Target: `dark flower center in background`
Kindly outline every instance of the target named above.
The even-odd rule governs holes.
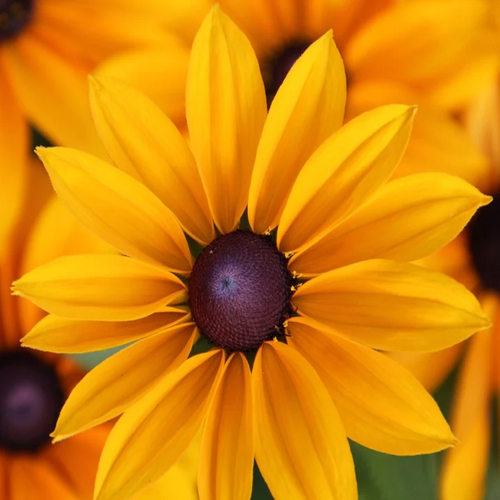
[[[272,53],[261,62],[261,71],[265,85],[268,110],[278,90],[291,68],[297,60],[308,47],[310,43],[303,40],[297,40],[288,43],[276,51]]]
[[[34,0],[0,0],[0,42],[14,37],[21,32],[31,19],[33,12]]]
[[[474,266],[479,276],[484,287],[490,289],[500,292],[500,193],[496,193],[492,202],[488,205],[480,209],[474,216],[468,226],[469,236],[469,246]]]
[[[193,318],[203,335],[216,345],[230,351],[254,351],[265,341],[269,340],[282,333],[283,322],[290,316],[290,307],[291,287],[294,281],[287,267],[287,259],[278,250],[269,237],[239,230],[219,237],[206,247],[194,264],[189,285],[189,300]]]
[[[65,400],[64,394],[57,375],[53,367],[34,354],[20,349],[0,352],[0,447],[11,452],[35,452],[50,440],[50,434],[54,428],[60,411]]]

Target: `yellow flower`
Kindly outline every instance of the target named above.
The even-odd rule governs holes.
[[[3,211],[11,210],[12,226],[8,242],[1,245],[0,268],[0,487],[2,499],[91,500],[97,462],[110,427],[102,426],[54,446],[50,444],[50,435],[66,397],[85,373],[70,360],[62,357],[19,348],[19,340],[41,317],[40,311],[29,303],[17,302],[10,294],[10,283],[13,278],[33,265],[55,257],[62,250],[69,253],[78,248],[87,252],[104,246],[85,229],[76,224],[74,219],[57,200],[48,201],[51,186],[39,166],[32,162],[26,166],[26,177],[11,187],[18,192],[13,197],[21,201],[16,207],[9,207],[4,199],[2,206]]]
[[[456,343],[490,325],[472,294],[447,276],[407,263],[435,251],[456,236],[476,210],[491,200],[463,180],[444,174],[420,174],[388,182],[408,143],[415,108],[394,104],[369,111],[342,127],[346,95],[343,63],[329,32],[310,45],[285,78],[267,115],[264,86],[255,54],[246,36],[216,7],[202,24],[193,44],[188,75],[186,105],[191,151],[181,134],[147,97],[109,77],[91,80],[91,105],[96,126],[114,166],[86,153],[64,148],[38,149],[58,195],[83,222],[124,255],[82,255],[63,257],[30,272],[14,284],[14,294],[26,296],[50,313],[22,340],[25,345],[52,352],[81,352],[134,342],[92,370],[75,389],[62,410],[54,435],[57,441],[123,414],[105,445],[96,482],[96,500],[127,499],[163,476],[187,452],[199,456],[198,490],[201,498],[249,499],[254,457],[275,498],[357,499],[354,469],[347,437],[376,450],[401,455],[428,453],[452,446],[456,441],[433,399],[405,369],[376,350],[437,350]],[[214,346],[210,351],[187,358],[200,333]],[[252,369],[244,354],[255,354]]]
[[[345,63],[349,87],[348,118],[378,106],[391,103],[418,104],[419,110],[410,142],[396,174],[400,176],[412,173],[437,170],[460,176],[474,184],[484,176],[489,164],[456,120],[454,113],[463,107],[498,68],[495,50],[488,38],[483,36],[490,18],[489,0],[417,0],[404,2],[387,0],[325,0],[299,1],[261,0],[242,2],[238,0],[220,0],[221,6],[247,35],[257,53],[269,103],[292,64],[310,43],[329,29],[333,29],[335,39]],[[182,125],[185,116],[182,109],[189,52],[195,32],[212,2],[205,0],[192,0],[188,2],[167,1],[166,9],[170,12],[169,28],[184,40],[184,46],[152,47],[139,53],[119,55],[105,62],[99,72],[121,77],[152,97],[177,124]],[[312,114],[309,122],[304,122],[304,127],[315,127],[315,118]],[[169,86],[161,84],[167,78]]]
[[[462,358],[452,406],[451,425],[459,440],[459,445],[446,455],[441,478],[441,500],[483,500],[492,438],[491,414],[495,395],[499,395],[500,379],[498,370],[500,347],[500,270],[498,257],[500,250],[500,199],[498,195],[500,173],[498,166],[500,147],[498,128],[500,121],[499,109],[500,87],[497,79],[481,91],[467,112],[465,121],[472,136],[490,157],[491,167],[481,180],[481,185],[494,196],[494,201],[474,218],[462,234],[444,248],[424,261],[426,265],[444,272],[467,286],[475,294],[493,322],[491,329],[481,332],[466,344],[460,344],[444,351],[432,353],[398,353],[393,356],[408,367],[429,390],[435,390]]]

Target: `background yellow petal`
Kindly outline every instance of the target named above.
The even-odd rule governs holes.
[[[5,45],[6,67],[10,81],[27,117],[47,137],[55,144],[79,148],[105,158],[105,153],[92,122],[87,96],[86,69],[77,60],[69,61],[61,54],[51,49],[35,34],[29,31],[16,39],[16,43]]]
[[[466,343],[460,343],[442,351],[426,352],[407,351],[403,352],[391,352],[386,354],[409,370],[422,384],[428,391],[432,393],[441,386],[441,385],[447,378],[458,362],[463,351]]]
[[[188,245],[182,230],[176,218],[151,191],[130,176],[97,158],[82,152],[65,148],[37,148],[37,153],[42,160],[49,174],[55,191],[77,218],[99,236],[125,254],[136,258],[163,265],[171,270],[182,273],[189,273],[191,266],[191,257]]]
[[[294,251],[323,234],[338,221],[344,218],[357,209],[388,180],[397,166],[407,145],[416,109],[401,105],[390,105],[380,107],[356,117],[329,138],[306,163],[294,184],[280,220],[278,232],[278,247],[285,252]]]
[[[264,88],[257,59],[248,40],[232,21],[216,5],[203,23],[193,43],[189,66],[186,91],[186,113],[191,143],[216,225],[225,234],[235,228],[246,206],[250,179],[258,142],[266,114],[266,105]]]
[[[399,176],[424,172],[443,172],[458,176],[478,187],[484,189],[484,179],[490,168],[486,157],[474,143],[464,127],[452,116],[435,105],[423,100],[418,91],[413,91],[403,85],[394,82],[380,81],[364,81],[353,84],[349,89],[348,113],[352,116],[381,105],[394,102],[410,105],[418,101],[419,107],[414,123],[407,149],[398,166],[394,175]],[[481,117],[484,122],[484,114]]]
[[[207,405],[216,386],[223,366],[225,356],[223,350],[216,350],[192,357],[166,379],[165,383],[157,385],[145,397],[126,412],[115,426],[109,436],[103,451],[96,480],[95,500],[117,500],[130,497],[158,479],[170,469],[188,447],[200,428],[207,409]]]
[[[28,298],[37,305],[51,313],[68,318],[113,321],[118,321],[138,319],[159,311],[167,304],[185,299],[186,295],[185,287],[177,277],[165,270],[124,256],[114,255],[75,255],[56,259],[28,273],[13,284],[13,294]]]
[[[248,206],[249,220],[254,232],[261,233],[278,224],[279,218],[294,182],[302,167],[309,157],[324,140],[342,125],[344,115],[346,95],[346,86],[343,62],[332,38],[332,33],[328,32],[308,48],[292,67],[272,102],[259,145],[250,187]]]
[[[367,447],[378,451],[395,455],[412,455],[436,452],[455,444],[456,440],[435,402],[418,381],[403,367],[383,354],[379,353],[372,349],[342,338],[333,331],[328,332],[310,320],[301,318],[291,318],[288,324],[288,333],[292,336],[286,339],[289,344],[300,352],[311,364],[321,378],[334,401],[349,438]]]
[[[187,359],[197,332],[196,327],[192,322],[169,328],[165,327],[163,331],[137,342],[106,359],[86,375],[72,391],[61,411],[53,436],[59,440],[93,427],[118,416],[147,393],[168,374],[176,369]]]
[[[144,184],[173,212],[184,229],[197,240],[206,245],[214,238],[215,233],[206,197],[194,158],[183,137],[174,125],[151,100],[130,86],[112,78],[102,77],[90,78],[90,99],[92,112],[95,124],[107,152],[118,167]]]
[[[335,329],[355,341],[381,350],[439,350],[457,343],[490,325],[477,300],[466,288],[445,275],[415,265],[384,260],[369,260],[334,270],[312,279],[299,288],[292,298],[292,303],[301,315],[309,317]]]
[[[254,443],[252,407],[251,374],[247,360],[242,353],[234,353],[229,358],[208,413],[203,432],[200,457],[198,486],[201,498],[205,500],[249,500],[251,496],[254,455]]]
[[[451,424],[459,440],[457,447],[449,452],[445,458],[440,484],[441,496],[442,500],[481,500],[484,496],[484,484],[488,467],[491,433],[490,415],[494,389],[492,377],[494,358],[492,354],[495,346],[493,334],[497,332],[490,330],[478,333],[470,341],[459,373],[451,415]],[[492,316],[498,314],[498,300],[489,295],[484,302],[485,310]]]
[[[320,240],[304,251],[296,254],[289,263],[289,268],[308,276],[314,275],[346,265],[368,259],[382,258],[400,261],[412,261],[426,257],[446,244],[456,237],[479,207],[488,203],[492,199],[482,194],[471,185],[459,178],[443,174],[434,173],[413,175],[387,183],[364,205],[351,216],[336,226]]]
[[[252,380],[254,396],[255,439],[255,450],[258,466],[275,500],[301,499],[330,500],[357,500],[357,488],[353,462],[343,426],[333,402],[318,375],[303,357],[285,344],[277,342],[263,343],[257,354],[252,371]]]
[[[45,351],[60,353],[78,353],[101,350],[111,348],[154,335],[177,323],[186,321],[191,316],[188,310],[168,306],[164,312],[159,312],[138,320],[113,322],[109,321],[82,321],[63,318],[49,314],[37,323],[21,340],[23,346],[29,347]]]
[[[365,24],[350,42],[345,54],[346,64],[355,79],[367,78],[396,81],[412,84],[417,88],[448,74],[458,61],[468,62],[470,45],[475,42],[486,20],[486,2],[471,0],[439,1],[400,2]],[[432,54],[432,57],[422,57],[423,54]]]
[[[173,39],[170,43],[121,52],[107,59],[96,68],[94,74],[114,77],[129,84],[143,93],[153,100],[168,117],[178,126],[185,127],[186,118],[185,105],[185,91],[189,58],[189,48],[184,44]],[[167,80],[169,85],[164,85]]]

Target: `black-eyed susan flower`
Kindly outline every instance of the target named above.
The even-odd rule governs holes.
[[[492,436],[498,426],[498,421],[492,417],[494,401],[500,390],[499,360],[500,346],[500,270],[498,257],[500,250],[500,209],[499,188],[500,172],[498,168],[500,145],[498,134],[500,87],[497,78],[480,92],[466,114],[465,121],[470,132],[490,158],[490,169],[478,182],[485,190],[493,195],[493,202],[475,216],[462,234],[447,246],[424,261],[426,265],[444,272],[465,285],[474,293],[493,322],[493,326],[465,343],[434,353],[399,353],[394,356],[409,368],[430,391],[440,385],[453,368],[458,367],[458,379],[452,402],[451,415],[452,427],[459,440],[457,447],[447,453],[441,475],[440,496],[443,500],[482,500],[485,496],[486,479],[492,443]]]
[[[69,2],[62,0],[0,0],[0,153],[3,163],[11,170],[22,167],[29,149],[28,122],[35,126],[48,138],[56,144],[85,148],[99,153],[102,148],[94,131],[88,107],[86,78],[88,73],[107,57],[122,50],[167,43],[170,38],[161,27],[157,17],[164,7],[156,0],[117,2],[113,0],[76,0]]]
[[[345,64],[349,89],[346,120],[376,106],[395,102],[420,105],[409,145],[395,175],[437,170],[460,176],[473,184],[483,176],[488,167],[487,161],[455,119],[455,113],[463,107],[496,70],[496,49],[484,35],[491,17],[489,0],[417,0],[400,2],[392,0],[317,0],[306,2],[295,0],[283,2],[277,0],[246,2],[235,0],[221,0],[220,4],[248,37],[257,54],[266,89],[269,104],[286,74],[300,54],[321,34],[332,28]],[[157,47],[109,58],[99,70],[104,74],[112,74],[132,83],[151,97],[181,126],[183,119],[184,85],[190,48],[196,29],[213,2],[205,0],[194,0],[186,3],[168,2],[166,8],[170,13],[168,27],[184,41],[184,47],[166,50]],[[312,114],[303,127],[315,127],[315,118]],[[169,86],[159,85],[166,78],[173,83]]]
[[[472,294],[447,276],[407,263],[434,251],[456,236],[487,197],[461,179],[444,174],[422,174],[388,182],[408,143],[415,108],[393,104],[366,112],[342,127],[346,95],[344,67],[330,32],[311,44],[290,70],[266,114],[266,95],[257,59],[246,36],[216,7],[204,22],[193,43],[188,75],[186,105],[190,144],[152,102],[138,92],[110,78],[91,80],[91,103],[95,124],[114,166],[86,153],[64,148],[38,149],[58,195],[83,222],[120,251],[121,255],[80,255],[61,258],[30,272],[14,284],[14,293],[28,298],[51,313],[24,338],[25,345],[56,352],[78,352],[134,342],[91,371],[75,389],[62,410],[54,435],[57,441],[123,414],[107,440],[96,482],[96,500],[127,499],[162,477],[186,452],[199,454],[198,491],[201,498],[249,499],[254,457],[275,498],[357,499],[355,475],[347,437],[382,452],[404,455],[435,452],[456,443],[436,404],[419,383],[399,365],[376,350],[436,350],[453,344],[490,325]],[[210,351],[187,358],[200,334],[214,347]]]

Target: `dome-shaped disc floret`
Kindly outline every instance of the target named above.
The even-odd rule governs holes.
[[[34,5],[34,0],[0,0],[0,42],[12,38],[21,32],[29,22],[32,17]]]
[[[54,428],[65,399],[64,394],[57,375],[53,367],[32,353],[20,350],[0,352],[0,449],[5,449],[12,452],[35,452],[43,445],[50,441],[50,434]]]
[[[280,333],[283,323],[290,316],[290,299],[292,292],[293,278],[288,270],[286,257],[277,250],[276,246],[269,237],[255,234],[251,232],[236,231],[219,237],[206,247],[194,265],[189,284],[189,299],[193,318],[203,335],[216,345],[224,348],[229,351],[251,351],[256,349],[265,341],[271,339]]]
[[[479,276],[484,287],[490,289],[500,292],[500,197],[500,193],[493,195],[493,201],[475,214],[468,227],[469,235],[469,246],[474,267]]]

